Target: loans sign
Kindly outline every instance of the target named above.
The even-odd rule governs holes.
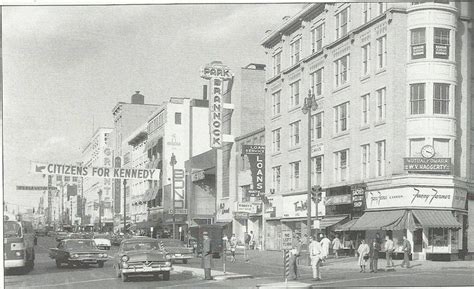
[[[159,180],[159,169],[139,169],[125,168],[103,167],[87,167],[75,165],[62,164],[48,163],[30,162],[30,172],[35,174],[58,175],[69,176],[88,177],[103,178],[126,179],[158,180]]]
[[[257,196],[261,194],[264,194],[265,190],[265,145],[242,145],[242,154],[247,156],[249,160],[250,167],[252,178],[252,187],[248,190],[249,196]]]

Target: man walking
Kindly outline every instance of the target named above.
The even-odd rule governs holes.
[[[372,241],[370,248],[370,254],[369,252],[370,261],[370,272],[377,273],[378,269],[378,257],[380,249],[380,245],[379,240],[380,239],[376,238]]]
[[[301,248],[301,242],[299,236],[297,236],[292,245],[292,249],[290,251],[290,278],[294,280],[296,280],[298,276],[297,265],[298,258],[300,254]]]
[[[403,244],[402,248],[404,255],[404,259],[401,265],[401,267],[404,267],[406,265],[407,270],[409,267],[410,269],[409,256],[411,253],[411,243],[408,241],[406,236],[403,236]]]
[[[235,255],[237,244],[237,239],[235,235],[235,233],[233,233],[231,238],[230,239],[230,244],[231,258],[231,262],[234,263],[235,263],[236,259],[235,260]]]
[[[320,243],[311,236],[309,238],[309,250],[311,262],[313,278],[313,281],[321,281],[321,275],[320,266],[322,258],[322,249]]]
[[[252,250],[254,250],[255,242],[255,237],[253,231],[250,231],[250,238],[249,243],[251,251]]]
[[[204,270],[205,276],[205,280],[212,280],[211,272],[212,264],[212,255],[211,244],[211,240],[209,239],[208,232],[203,232],[203,245],[202,260],[201,265]]]
[[[338,257],[338,253],[342,246],[342,244],[339,238],[338,239],[338,235],[335,235],[337,236],[333,239],[332,243],[332,247],[335,255],[336,260]]]
[[[329,249],[331,242],[325,235],[321,234],[320,235],[321,240],[320,242],[322,249],[322,258],[324,262],[325,262],[328,257],[329,253]]]
[[[386,239],[384,247],[386,254],[386,259],[387,263],[386,266],[386,270],[389,270],[389,268],[393,268],[394,264],[392,259],[392,255],[394,251],[394,244],[392,240],[390,239],[388,235],[386,235],[385,238]]]

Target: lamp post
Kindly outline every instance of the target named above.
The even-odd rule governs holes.
[[[304,104],[302,109],[303,113],[308,115],[307,135],[308,139],[307,143],[307,233],[308,237],[311,236],[311,206],[312,202],[311,177],[311,111],[312,111],[317,109],[317,105],[314,93],[313,94],[310,88],[308,92],[308,96],[304,100]],[[316,202],[316,219],[318,216],[318,208]]]
[[[176,223],[175,214],[175,193],[174,174],[174,168],[177,162],[174,154],[173,152],[170,160],[170,164],[172,168],[172,185],[171,189],[172,195],[172,203],[173,221],[173,239],[177,238],[176,237],[175,232]]]

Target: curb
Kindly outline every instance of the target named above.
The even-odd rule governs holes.
[[[217,275],[213,276],[213,279],[219,281],[227,280],[242,279],[249,279],[254,277],[251,275],[244,274],[240,274],[228,272],[229,273],[224,273],[220,271],[216,271],[220,273]],[[192,277],[197,277],[204,278],[204,272],[200,272],[203,270],[199,268],[186,267],[178,266],[173,266],[173,272],[187,274],[194,276]]]

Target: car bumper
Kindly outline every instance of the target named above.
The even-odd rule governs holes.
[[[171,259],[173,260],[177,260],[192,259],[193,257],[194,256],[185,255],[183,256],[171,256]]]
[[[81,258],[70,258],[69,257],[68,262],[74,263],[91,264],[96,264],[101,261],[101,262],[105,262],[109,260],[106,258]]]
[[[6,269],[11,268],[25,267],[26,265],[26,261],[22,259],[20,260],[5,260],[4,263]]]
[[[172,267],[164,266],[160,267],[153,267],[146,269],[142,268],[144,267],[138,268],[123,268],[121,269],[121,273],[128,274],[141,274],[156,273],[170,271]]]

